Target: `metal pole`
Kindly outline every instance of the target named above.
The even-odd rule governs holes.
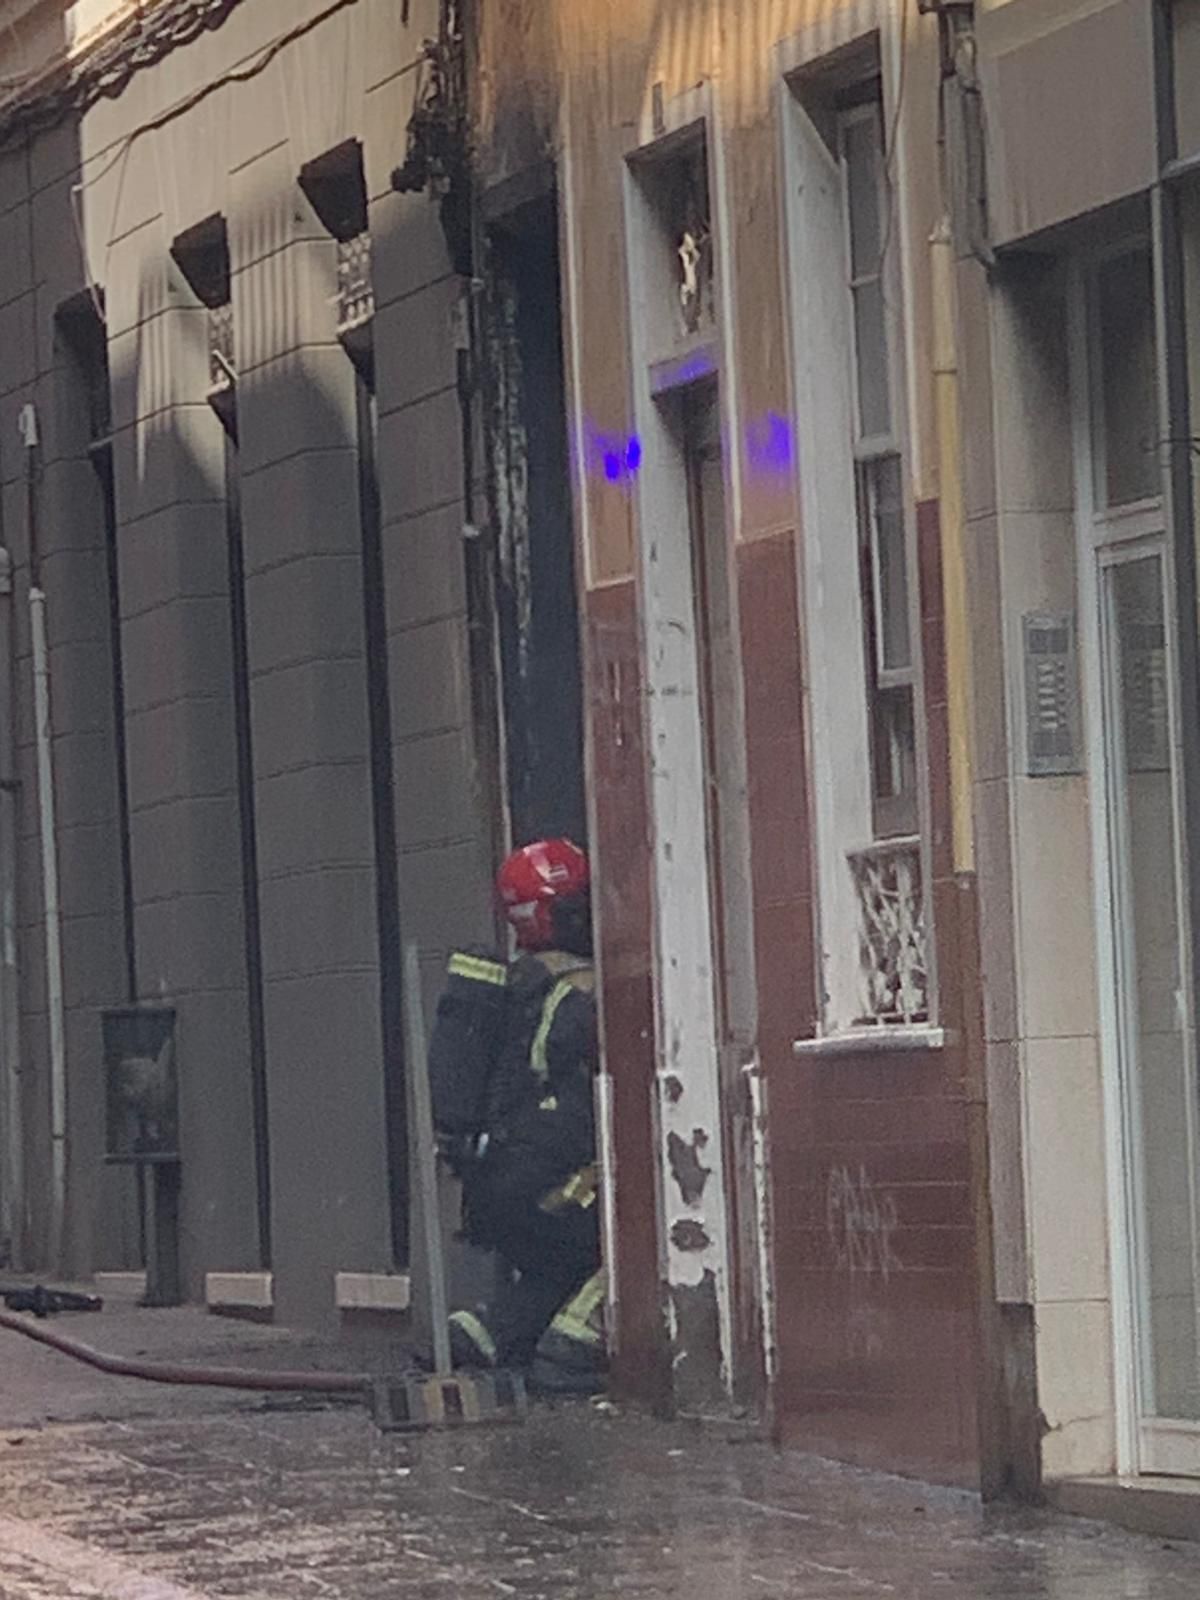
[[[14,754],[12,640],[13,575],[10,551],[0,546],[0,1059],[3,1069],[3,1114],[4,1141],[0,1180],[0,1231],[8,1242],[10,1265],[19,1269],[24,1266],[25,1226],[24,1142],[17,961],[16,904],[16,783]]]
[[[410,1119],[411,1169],[416,1186],[420,1212],[423,1248],[421,1266],[425,1276],[425,1298],[431,1321],[435,1371],[440,1376],[452,1372],[449,1336],[449,1313],[434,1130],[418,950],[414,942],[406,942],[404,949],[404,1012]]]
[[[50,677],[45,593],[41,585],[37,482],[37,460],[40,441],[36,408],[30,403],[21,410],[19,423],[26,456],[26,484],[31,586],[29,595],[34,701],[34,725],[43,900],[50,1080],[51,1180],[49,1258],[59,1268],[64,1248],[67,1174],[66,1045],[59,870],[57,854]]]
[[[51,1199],[49,1257],[54,1266],[61,1267],[65,1228],[66,1160],[66,1067],[59,878],[56,841],[52,735],[45,593],[36,585],[30,592],[38,808],[41,851],[50,1069]]]
[[[956,874],[975,871],[974,806],[974,756],[972,731],[973,667],[970,608],[966,562],[966,536],[962,480],[956,314],[957,302],[954,243],[949,218],[942,218],[930,240],[930,270],[933,307],[933,376],[939,456],[939,507],[942,556],[953,861]]]

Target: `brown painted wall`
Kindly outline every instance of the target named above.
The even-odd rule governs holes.
[[[799,626],[791,533],[745,544],[739,552],[754,853],[761,1052],[769,1082],[779,1360],[774,1422],[783,1441],[862,1464],[972,1484],[978,1481],[978,1351],[968,1103],[964,1075],[960,908],[949,853],[941,587],[936,503],[918,511],[926,713],[930,749],[935,919],[940,960],[942,1019],[955,1043],[941,1050],[794,1059],[791,1041],[813,1034],[817,1020]]]
[[[667,107],[699,85],[712,85],[726,213],[723,263],[729,316],[721,379],[737,433],[725,439],[727,461],[740,469],[730,536],[742,656],[759,1054],[767,1078],[779,1355],[775,1415],[781,1438],[851,1460],[961,1482],[978,1482],[976,1230],[978,1101],[971,1096],[964,1018],[978,1008],[969,934],[973,902],[953,878],[949,830],[946,712],[936,503],[920,508],[921,595],[935,915],[945,1047],[796,1059],[792,1041],[816,1034],[819,1016],[809,795],[824,775],[809,770],[800,600],[797,462],[792,457],[789,304],[783,277],[776,44],[791,40],[809,60],[895,20],[893,6],[802,0],[739,7],[736,27],[708,0],[634,0],[620,8],[568,0],[523,10],[521,24],[484,34],[483,161],[490,182],[514,176],[514,161],[535,162],[555,118],[567,248],[566,330],[578,406],[577,526],[585,591],[589,730],[603,971],[603,1022],[616,1103],[620,1379],[627,1390],[655,1400],[662,1394],[662,1243],[657,1237],[654,936],[648,795],[652,755],[644,746],[644,649],[638,625],[639,544],[656,534],[639,523],[633,482],[606,482],[601,449],[633,430],[630,312],[625,251],[624,157],[650,134],[655,88]],[[895,224],[912,273],[909,407],[917,494],[936,493],[923,269],[936,196],[936,29],[926,20],[908,32],[908,86],[897,130],[911,202]],[[518,86],[537,88],[520,116],[505,113]],[[740,1297],[734,1317],[743,1341],[758,1335]]]
[[[805,1061],[771,1079],[781,1360],[778,1400],[779,1431],[784,1440],[863,1465],[970,1483],[977,1479],[976,1344],[965,1105],[958,1079],[961,1062],[956,1050]]]
[[[970,1002],[963,989],[973,964],[950,854],[941,576],[937,506],[930,501],[917,508],[933,868],[933,910],[946,1048],[794,1059],[786,1046],[769,1053],[781,1365],[777,1402],[777,1426],[783,1439],[857,1463],[972,1484],[978,1482],[978,1326],[969,1108],[963,1026]]]

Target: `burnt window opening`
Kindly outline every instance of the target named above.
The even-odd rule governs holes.
[[[707,138],[700,128],[668,141],[666,150],[636,162],[631,169],[647,200],[652,236],[646,258],[651,277],[648,289],[656,305],[657,343],[665,347],[651,354],[665,354],[667,347],[711,336],[717,323],[714,243]]]
[[[678,313],[684,334],[692,336],[715,324],[713,241],[706,141],[701,139],[662,165],[655,188],[658,220],[672,254],[678,301]]]

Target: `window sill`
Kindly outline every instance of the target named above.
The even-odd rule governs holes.
[[[798,1059],[821,1058],[835,1059],[846,1056],[885,1055],[942,1050],[953,1041],[953,1035],[941,1027],[919,1024],[855,1028],[834,1034],[793,1041],[793,1055]]]

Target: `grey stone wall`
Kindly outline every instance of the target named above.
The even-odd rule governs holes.
[[[22,1014],[22,1058],[29,1256],[41,1261],[48,1247],[50,1152],[49,1054],[40,832],[37,802],[29,615],[30,549],[26,456],[18,435],[18,414],[27,403],[36,405],[41,437],[35,495],[52,670],[52,713],[69,1089],[67,1102],[69,1163],[63,1267],[70,1272],[131,1263],[138,1248],[131,1176],[102,1166],[102,1111],[98,1009],[126,999],[105,526],[98,478],[87,457],[88,417],[71,359],[55,323],[56,309],[82,285],[79,250],[68,208],[71,141],[55,134],[29,152],[0,159],[0,470],[4,538],[14,558],[13,626],[19,807],[17,912]]]
[[[394,0],[359,0],[260,65],[265,47],[325,8],[314,0],[253,0],[217,30],[136,77],[121,97],[35,142],[33,192],[23,157],[0,157],[0,450],[5,536],[23,562],[24,500],[14,422],[20,402],[61,396],[48,320],[56,304],[94,280],[105,292],[113,389],[132,857],[140,997],[176,1003],[180,1013],[186,1267],[192,1293],[207,1270],[253,1267],[257,1254],[222,430],[207,403],[207,317],[168,256],[173,238],[217,211],[228,218],[239,373],[240,462],[264,975],[276,1297],[279,1315],[312,1322],[332,1317],[335,1270],[386,1270],[393,1264],[385,1129],[353,373],[335,329],[335,248],[296,184],[300,167],[352,137],[363,141],[375,251],[377,398],[401,915],[405,936],[419,939],[430,987],[448,946],[491,933],[489,834],[475,758],[463,570],[463,482],[452,317],[458,296],[432,203],[392,195],[387,177],[403,156],[421,42],[437,29],[435,0],[414,0],[406,27]],[[126,1174],[102,1174],[99,1160],[98,1007],[124,999],[119,847],[103,529],[79,438],[46,446],[46,497],[65,509],[46,523],[69,995],[73,1260],[78,1268],[129,1261],[135,1250]],[[26,631],[21,637],[23,1017],[36,1214],[45,1216],[45,1034]],[[233,67],[248,78],[194,99]]]

